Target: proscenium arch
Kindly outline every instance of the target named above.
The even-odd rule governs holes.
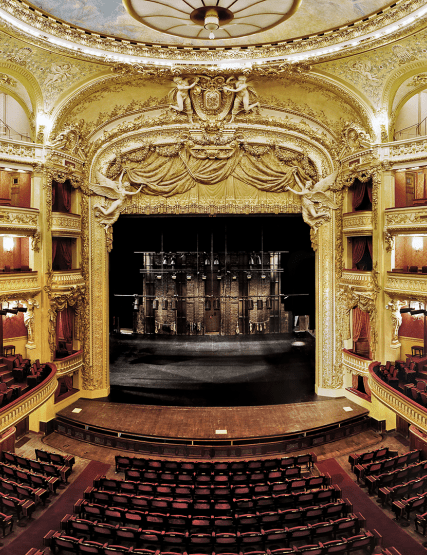
[[[83,377],[83,388],[87,390],[87,395],[95,397],[104,396],[109,393],[109,307],[108,256],[107,248],[109,237],[107,232],[95,217],[93,207],[99,199],[96,195],[88,197],[87,216],[88,226],[87,248],[83,249],[83,262],[88,278],[88,303],[86,315],[87,320],[88,340],[85,344],[87,365]],[[343,376],[333,376],[336,351],[334,328],[335,324],[334,306],[335,298],[335,217],[333,211],[330,220],[319,227],[316,242],[316,304],[315,309],[318,334],[319,339],[316,343],[316,374],[315,387],[317,393],[332,396],[341,396],[343,392]],[[89,183],[101,161],[106,161],[108,152],[113,153],[120,141],[130,144],[130,138],[143,137],[147,131],[126,135],[100,148],[88,162],[87,179]],[[322,152],[328,173],[334,169],[333,153],[327,152],[323,145],[317,145],[319,153]],[[265,205],[259,204],[250,213],[264,214],[272,213]],[[313,139],[293,134],[299,142],[313,148]],[[191,212],[184,213],[206,214],[205,210],[195,207]],[[230,208],[230,212],[220,212],[233,214],[237,213]],[[176,206],[177,200],[176,195],[173,199]],[[282,141],[280,146],[287,146]]]

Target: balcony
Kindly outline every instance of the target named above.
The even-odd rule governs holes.
[[[373,220],[372,211],[359,211],[357,212],[345,213],[343,216],[343,231],[344,235],[352,236],[365,235],[372,235],[373,227]]]
[[[16,400],[2,408],[0,412],[0,433],[24,419],[32,412],[48,400],[54,393],[57,387],[56,368],[54,364],[50,363],[51,373],[36,387],[30,390],[22,396],[17,398]]]
[[[52,217],[52,234],[60,236],[76,236],[80,235],[81,231],[81,216],[77,214],[73,214],[58,212],[53,212]]]
[[[52,288],[57,291],[60,290],[68,290],[73,287],[78,286],[84,286],[85,284],[82,274],[80,269],[75,269],[71,270],[67,270],[57,271],[52,272]]]
[[[33,234],[37,231],[39,220],[39,211],[31,208],[23,208],[7,206],[0,206],[0,229],[2,233],[23,233],[27,235]]]
[[[7,160],[23,164],[31,164],[36,161],[42,161],[43,157],[43,148],[41,145],[12,139],[2,138],[0,141],[0,160]]]
[[[346,349],[343,349],[342,354],[342,360],[343,364],[348,371],[354,374],[365,376],[369,376],[369,367],[372,362],[371,360],[357,355],[351,352]]]
[[[427,233],[427,227],[426,208],[424,207],[411,207],[387,209],[385,212],[385,227],[390,234],[394,234],[406,232],[407,233]]]
[[[391,143],[383,144],[378,147],[378,155],[381,160],[386,160],[393,164],[401,162],[407,162],[419,160],[423,158],[427,158],[427,135],[419,137],[397,141]]]
[[[379,401],[385,405],[408,422],[424,432],[427,432],[427,413],[426,409],[411,399],[407,397],[381,380],[379,376],[374,373],[373,368],[377,363],[370,364],[369,373],[369,385],[372,396],[376,397]]]
[[[10,272],[0,272],[0,290],[5,294],[12,294],[21,293],[24,297],[26,293],[38,293],[40,289],[38,273],[34,271],[28,272],[18,272],[14,273]]]
[[[387,293],[397,295],[401,297],[409,296],[425,296],[427,293],[427,274],[403,272],[402,273],[396,272],[387,272],[387,275],[384,290]]]
[[[58,378],[68,375],[71,375],[77,372],[83,368],[83,352],[80,350],[67,357],[60,359],[55,360],[55,365],[57,369],[57,374]]]
[[[370,290],[374,288],[373,272],[369,271],[365,271],[354,269],[349,270],[344,268],[340,282],[341,285],[349,285],[354,287],[358,289],[366,290]]]

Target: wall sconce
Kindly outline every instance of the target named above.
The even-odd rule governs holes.
[[[413,236],[412,239],[412,246],[413,250],[417,251],[421,251],[423,248],[423,237],[421,236]]]
[[[9,236],[4,236],[3,239],[3,248],[5,252],[12,252],[14,248],[14,242],[13,237]]]

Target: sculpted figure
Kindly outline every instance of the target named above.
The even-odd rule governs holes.
[[[294,178],[301,190],[297,191],[287,186],[284,190],[288,190],[302,197],[302,213],[304,221],[312,227],[316,228],[330,218],[329,209],[338,209],[337,205],[333,202],[325,192],[335,181],[338,171],[337,170],[314,185],[310,179],[303,184],[298,175],[299,168],[294,167]]]
[[[124,207],[127,197],[132,196],[140,192],[144,185],[143,183],[137,191],[130,191],[126,189],[122,182],[124,171],[123,169],[118,182],[113,181],[105,177],[99,172],[97,172],[97,178],[99,183],[90,185],[90,189],[97,194],[113,200],[113,202],[106,208],[100,204],[95,204],[94,207],[95,216],[100,217],[99,222],[107,228],[117,221],[118,218]]]
[[[235,84],[235,88],[232,88],[224,86],[222,90],[236,93],[235,94],[235,97],[232,110],[232,115],[230,123],[234,121],[236,114],[242,110],[242,105],[244,111],[248,112],[257,106],[260,106],[258,101],[250,105],[250,92],[256,94],[253,88],[247,84],[247,80],[245,76],[242,75],[237,78],[237,82]]]
[[[404,302],[397,300],[392,300],[386,305],[386,309],[390,310],[390,314],[393,328],[392,333],[392,346],[399,346],[400,344],[398,338],[399,329],[402,323],[402,315],[399,310],[404,306],[406,306],[406,302]]]
[[[46,87],[48,87],[58,83],[66,81],[71,75],[72,71],[72,67],[70,63],[59,64],[54,62],[51,65],[50,71],[49,71],[43,84]]]
[[[177,76],[173,80],[176,86],[171,93],[172,97],[176,96],[175,100],[177,105],[170,105],[170,108],[179,112],[185,111],[189,119],[189,123],[193,123],[192,114],[193,114],[193,110],[190,97],[188,91],[194,87],[198,82],[199,78],[195,79],[192,84],[189,84],[188,80],[184,78]]]

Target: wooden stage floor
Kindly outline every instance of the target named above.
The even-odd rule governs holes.
[[[173,407],[146,405],[129,405],[95,400],[81,399],[57,413],[58,417],[63,418],[72,423],[148,437],[161,438],[216,440],[222,439],[227,440],[281,436],[302,431],[308,431],[327,426],[333,426],[350,419],[369,414],[367,410],[345,398],[327,399],[314,402],[279,405],[272,405],[245,407]],[[72,412],[79,408],[81,412]]]

